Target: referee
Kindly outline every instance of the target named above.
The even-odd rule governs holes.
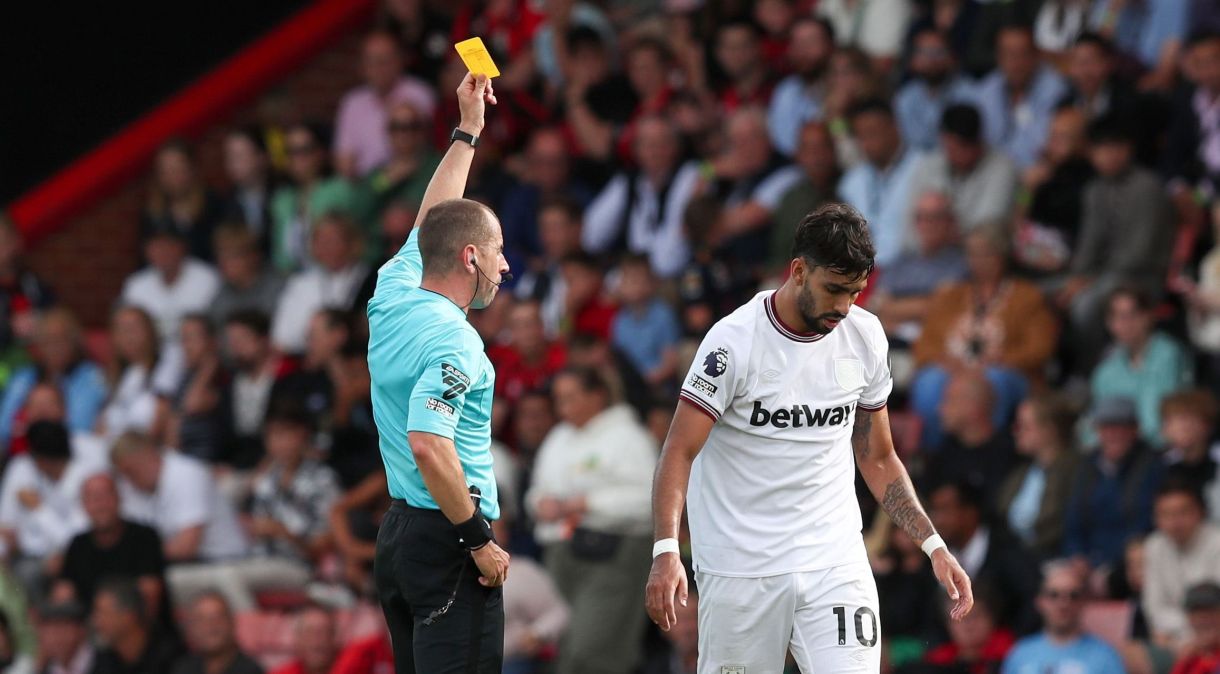
[[[461,121],[425,193],[415,227],[403,248],[379,270],[375,293],[368,305],[370,338],[368,360],[372,381],[372,402],[392,503],[378,534],[375,561],[376,590],[391,633],[397,674],[500,673],[504,623],[501,586],[507,574],[510,556],[492,540],[489,522],[500,516],[489,445],[494,373],[479,336],[467,320],[467,309],[486,307],[496,295],[499,279],[508,275],[499,221],[486,206],[461,198],[483,124],[485,103],[496,104],[490,80],[467,73],[457,91]]]

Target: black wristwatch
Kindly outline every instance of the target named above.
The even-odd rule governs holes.
[[[479,137],[468,133],[458,128],[454,128],[451,134],[450,139],[451,144],[456,141],[462,141],[468,144],[473,148],[477,148],[479,143]]]

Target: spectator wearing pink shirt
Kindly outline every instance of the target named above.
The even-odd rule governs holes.
[[[392,104],[399,101],[407,101],[426,118],[431,119],[436,107],[435,93],[429,85],[417,78],[403,75],[403,60],[399,45],[392,34],[381,31],[373,31],[365,38],[362,49],[361,68],[364,84],[348,92],[339,104],[333,152],[337,173],[352,179],[363,177],[390,158],[390,141],[387,130],[388,111]]]

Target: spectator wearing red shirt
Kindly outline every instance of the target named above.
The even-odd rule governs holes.
[[[540,304],[532,299],[515,303],[508,315],[508,342],[489,347],[488,355],[496,370],[496,395],[504,399],[511,409],[527,391],[540,387],[565,365],[566,349],[562,342],[546,340],[544,332]]]
[[[289,663],[273,671],[272,674],[330,674],[335,663],[339,650],[335,620],[331,612],[321,606],[311,605],[300,610],[296,616],[294,649],[295,659]]]
[[[394,657],[388,635],[383,634],[354,641],[343,649],[329,674],[394,674]]]
[[[758,106],[764,108],[769,104],[775,82],[772,78],[762,50],[763,32],[757,25],[744,19],[723,24],[716,33],[715,60],[725,79],[716,95],[725,114],[746,106]]]
[[[1015,638],[1011,630],[997,624],[991,608],[991,602],[986,599],[985,593],[976,588],[974,609],[960,621],[945,619],[946,627],[951,640],[935,647],[925,653],[923,663],[908,666],[898,669],[899,674],[967,673],[972,674],[997,674],[1005,656],[1014,644]],[[945,613],[947,618],[947,609],[952,605],[947,605]]]
[[[1188,590],[1184,601],[1184,605],[1194,638],[1181,650],[1184,654],[1175,665],[1172,674],[1214,674],[1220,670],[1220,585],[1209,582],[1196,585]]]
[[[618,308],[603,294],[603,273],[598,262],[586,253],[574,253],[564,258],[561,264],[561,274],[567,290],[565,300],[566,305],[562,331],[569,335],[591,335],[603,341],[610,340],[612,322]]]

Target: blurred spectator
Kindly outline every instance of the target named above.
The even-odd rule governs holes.
[[[542,79],[557,86],[563,83],[568,64],[568,37],[576,30],[587,31],[596,35],[600,44],[608,44],[613,53],[618,37],[608,18],[598,6],[592,3],[561,0],[544,5],[545,20],[533,34],[531,56],[535,62],[537,73]]]
[[[1183,603],[1194,637],[1174,667],[1172,674],[1207,674],[1220,668],[1220,585],[1212,581],[1193,586],[1187,592]]]
[[[892,109],[883,99],[870,99],[854,106],[849,113],[851,131],[864,160],[846,172],[839,186],[839,197],[857,209],[868,221],[877,251],[876,263],[883,267],[893,262],[900,254],[905,240],[913,195],[911,191],[920,157],[915,151],[903,147]]]
[[[950,639],[946,642],[933,647],[924,654],[922,663],[905,666],[896,670],[896,674],[998,674],[1005,656],[1016,642],[1011,630],[998,621],[987,587],[975,585],[975,605],[968,615],[960,620],[953,620],[947,616],[952,604],[939,595],[935,601],[941,605],[941,614]]]
[[[595,196],[589,187],[571,175],[568,142],[562,129],[545,127],[533,131],[521,160],[519,183],[508,190],[497,211],[500,218],[507,249],[506,254],[513,269],[525,269],[541,255],[554,259],[547,245],[543,211],[547,205],[562,200],[570,200],[582,210]],[[580,224],[580,210],[577,210],[576,225]]]
[[[607,341],[588,334],[578,334],[568,340],[568,365],[595,369],[606,382],[610,389],[612,399],[625,401],[636,413],[638,418],[643,419],[653,402],[653,394],[641,375],[634,367],[626,356]]]
[[[723,210],[712,233],[712,244],[734,251],[732,259],[747,269],[760,266],[766,261],[769,238],[766,229],[772,222],[774,213],[784,195],[802,178],[800,166],[788,165],[786,160],[772,149],[767,133],[765,115],[761,108],[744,106],[731,115],[726,122],[726,145],[725,150],[703,167],[703,179],[713,185],[713,192],[722,198]]]
[[[1145,547],[1145,571],[1142,601],[1154,643],[1177,650],[1192,637],[1183,604],[1188,588],[1202,582],[1220,582],[1220,527],[1207,523],[1207,509],[1200,495],[1189,482],[1166,482],[1159,491],[1154,503],[1155,532],[1148,537]]]
[[[94,597],[100,583],[108,579],[126,579],[136,583],[152,622],[163,636],[176,636],[165,577],[166,565],[161,539],[156,529],[122,518],[118,486],[111,474],[103,473],[91,477],[81,486],[80,499],[89,520],[91,529],[75,536],[67,547],[53,596],[61,600],[71,599],[83,606],[93,606]]]
[[[342,577],[349,587],[363,595],[367,595],[372,587],[372,568],[376,550],[375,543],[381,521],[390,504],[386,476],[383,468],[378,468],[341,495],[333,505],[329,517],[330,529],[342,569]]]
[[[699,637],[698,628],[698,604],[699,600],[698,589],[692,584],[689,588],[686,604],[675,603],[674,609],[677,623],[661,634],[670,647],[664,654],[666,660],[660,661],[656,658],[650,661],[640,670],[640,674],[697,674]]]
[[[0,442],[6,445],[22,432],[22,411],[33,389],[41,383],[53,385],[60,391],[66,410],[66,422],[70,430],[75,433],[94,430],[97,417],[107,396],[107,386],[104,374],[98,366],[89,360],[85,352],[81,327],[71,312],[65,308],[54,308],[43,313],[39,319],[31,347],[32,363],[16,371],[8,382],[0,402]]]
[[[38,383],[30,391],[25,404],[17,416],[15,425],[20,435],[14,438],[10,448],[11,455],[15,457],[28,452],[28,440],[25,434],[29,426],[37,422],[46,421],[67,424],[67,412],[63,395],[58,387],[50,383]],[[103,465],[108,463],[108,447],[104,438],[90,431],[84,431],[69,434],[73,458],[79,458]]]
[[[153,424],[151,435],[167,446],[175,448],[185,454],[209,462],[217,460],[221,442],[221,423],[220,395],[227,374],[220,361],[219,347],[213,326],[208,317],[201,314],[187,315],[181,322],[180,339],[184,370],[181,380],[173,390],[162,392],[157,399],[156,419]]]
[[[716,95],[720,106],[725,113],[730,114],[743,107],[758,106],[765,109],[771,96],[774,85],[762,51],[762,28],[749,20],[739,19],[720,24],[716,33],[714,51],[716,64],[721,72],[724,80]]]
[[[429,132],[432,126],[430,117],[409,101],[398,100],[391,103],[386,112],[387,117],[388,153],[384,161],[369,173],[364,183],[371,193],[372,199],[370,218],[377,218],[394,201],[400,201],[418,206],[422,201],[424,192],[441,158],[429,144]]]
[[[989,144],[1001,149],[1023,169],[1035,162],[1045,142],[1052,112],[1066,91],[1066,84],[1060,75],[1041,61],[1030,28],[1013,24],[1000,30],[995,41],[997,69],[980,81],[975,91],[974,98],[984,121],[985,136]]]
[[[222,225],[216,229],[214,240],[218,269],[221,280],[220,287],[207,310],[216,328],[223,327],[228,317],[237,311],[256,310],[269,315],[274,311],[277,300],[284,286],[284,278],[266,266],[256,235],[243,227],[235,225]]]
[[[233,373],[222,393],[222,407],[224,430],[220,461],[238,470],[249,470],[259,463],[263,455],[261,428],[271,400],[274,385],[290,372],[290,364],[272,349],[269,334],[269,324],[266,316],[256,311],[240,311],[229,316],[224,329],[224,351]]]
[[[1063,546],[1064,516],[1081,458],[1072,443],[1075,418],[1065,400],[1043,394],[1023,401],[1017,409],[1013,431],[1016,449],[1024,461],[1008,474],[996,496],[996,509],[1011,531],[1040,559],[1049,560],[1061,554]]]
[[[29,452],[8,462],[0,487],[0,535],[6,544],[10,565],[33,597],[42,597],[46,579],[55,572],[59,557],[73,536],[86,529],[87,521],[80,500],[80,485],[93,474],[106,470],[106,466],[95,459],[73,458],[68,430],[61,423],[39,420],[28,429]]]
[[[158,227],[145,233],[144,250],[149,266],[130,275],[124,283],[120,298],[122,304],[141,308],[153,318],[163,341],[169,343],[177,339],[180,319],[187,314],[206,310],[219,290],[221,280],[214,267],[189,256],[185,238],[179,231],[171,227]],[[211,231],[207,244],[211,247]]]
[[[330,214],[319,219],[315,224],[311,236],[311,252],[317,264],[290,277],[279,299],[272,323],[272,342],[283,353],[298,354],[304,351],[310,318],[319,310],[325,308],[352,310],[359,291],[369,274],[374,272],[367,263],[361,261],[361,238],[355,222],[345,216]]]
[[[715,195],[705,194],[691,200],[683,217],[685,232],[693,247],[691,260],[677,280],[683,335],[690,348],[697,348],[698,341],[719,317],[731,312],[738,303],[736,297],[739,291],[753,291],[756,282],[748,273],[734,272],[722,256],[718,256],[710,241],[711,232],[715,229],[723,211],[720,201]],[[773,273],[786,269],[791,262],[791,236],[781,245],[775,232],[785,228],[777,223],[772,230],[772,254],[782,256]]]
[[[382,13],[378,22],[388,33],[392,33],[399,43],[402,57],[407,71],[416,73],[430,81],[434,81],[447,57],[451,56],[450,47],[450,15],[429,3],[412,0],[388,0],[381,4]]]
[[[1220,483],[1217,466],[1220,461],[1220,443],[1213,442],[1220,408],[1220,402],[1211,391],[1201,388],[1182,389],[1165,397],[1161,404],[1161,436],[1164,448],[1163,458],[1168,467],[1166,480],[1186,481],[1201,495],[1214,522],[1220,520]]]
[[[128,430],[148,431],[154,423],[158,394],[176,389],[181,376],[182,367],[180,350],[164,345],[158,336],[152,317],[144,310],[137,307],[128,306],[117,309],[111,318],[110,335],[113,351],[108,374],[111,394],[100,415],[99,430],[109,440]]]
[[[879,594],[887,599],[880,605],[879,619],[885,630],[884,644],[889,662],[896,666],[922,657],[928,643],[938,638],[942,630],[942,617],[939,602],[943,593],[922,550],[899,527],[890,527],[888,544],[870,558]]]
[[[330,671],[330,674],[378,674],[394,670],[394,659],[390,639],[388,633],[353,640],[343,647]]]
[[[569,337],[575,335],[588,335],[604,341],[609,340],[616,308],[603,291],[603,271],[595,259],[583,252],[576,252],[565,257],[560,264],[561,273],[566,291],[564,317],[561,327],[561,334]]]
[[[294,643],[294,660],[274,670],[271,674],[329,674],[339,652],[339,644],[335,620],[330,611],[320,605],[308,605],[297,612],[295,618]]]
[[[618,291],[620,306],[612,325],[612,344],[625,355],[651,388],[664,390],[673,386],[677,362],[676,346],[681,334],[678,321],[672,309],[658,294],[657,280],[654,276],[646,258],[642,256],[632,256],[624,259],[619,268],[620,275]]]
[[[341,175],[353,179],[363,176],[386,162],[392,152],[387,123],[392,105],[399,101],[407,101],[426,119],[431,117],[437,105],[434,90],[420,79],[403,75],[403,61],[398,42],[392,34],[378,30],[366,35],[362,46],[360,67],[364,84],[346,94],[339,104],[335,125],[334,153],[336,169]]]
[[[1196,268],[1197,282],[1181,275],[1174,280],[1186,303],[1186,323],[1190,344],[1198,357],[1202,360],[1202,375],[1208,383],[1220,382],[1220,245],[1214,245],[1205,253]],[[1211,207],[1213,241],[1220,243],[1220,201],[1214,201]]]
[[[912,42],[909,67],[911,78],[896,91],[894,98],[894,108],[906,145],[918,151],[931,151],[936,149],[944,109],[950,105],[968,100],[971,92],[969,81],[956,72],[956,64],[945,34],[930,26],[915,32]]]
[[[527,555],[537,559],[541,556],[541,551],[533,535],[534,523],[525,504],[525,496],[532,485],[534,465],[540,448],[556,422],[549,392],[544,389],[535,389],[524,394],[518,401],[512,419],[512,449],[517,460],[518,471],[514,481],[520,502],[515,509],[518,515],[512,522],[512,554],[517,555]]]
[[[537,226],[541,248],[541,255],[531,266],[527,267],[513,291],[517,299],[532,299],[539,303],[545,334],[551,338],[559,333],[565,305],[566,289],[560,267],[561,262],[565,257],[581,250],[582,208],[578,203],[564,197],[556,197],[543,202],[538,208]]]
[[[6,385],[15,368],[26,362],[26,346],[34,335],[39,317],[38,313],[51,307],[55,298],[49,287],[35,274],[26,267],[21,234],[9,219],[0,214],[0,386]]]
[[[146,436],[136,432],[128,432],[117,438],[112,451],[112,461],[120,477],[121,507],[124,517],[153,526],[162,537],[165,558],[172,563],[196,561],[211,562],[243,556],[249,547],[231,504],[221,496],[205,464],[176,452],[158,450]],[[170,580],[173,587],[175,569],[171,569]]]
[[[351,217],[362,215],[361,196],[352,184],[341,178],[329,176],[325,129],[313,125],[297,124],[288,128],[285,137],[285,145],[288,156],[287,176],[290,182],[275,191],[271,202],[272,219],[271,262],[276,269],[284,273],[294,272],[313,263],[310,247],[315,222],[322,217],[333,212],[343,213]],[[383,122],[376,127],[376,133],[385,133]]]
[[[224,212],[223,202],[207,188],[198,171],[196,157],[184,140],[170,140],[159,148],[154,158],[153,176],[140,224],[141,238],[145,241],[154,236],[175,233],[184,244],[184,254],[205,262],[212,261],[212,231]],[[144,254],[151,264],[158,265],[151,257],[152,252],[146,245]]]
[[[1011,434],[994,419],[997,404],[995,390],[982,371],[969,369],[961,369],[947,378],[938,413],[938,432],[943,428],[944,436],[938,444],[925,446],[929,453],[923,476],[925,485],[935,487],[947,482],[964,481],[988,494],[994,494],[1015,462],[1016,457]]]
[[[180,659],[172,670],[173,674],[262,674],[264,670],[252,659],[241,651],[237,643],[234,620],[230,607],[221,595],[208,592],[195,597],[191,602],[185,622],[188,640],[192,653]]]
[[[929,514],[934,524],[975,584],[993,588],[997,594],[993,608],[993,616],[998,624],[1011,627],[1018,635],[1030,633],[1038,624],[1028,599],[1036,593],[1038,579],[1037,567],[1021,544],[1002,526],[989,524],[985,515],[984,495],[988,493],[967,482],[948,482],[932,490],[928,496]]]
[[[823,118],[835,136],[837,153],[841,164],[850,168],[867,159],[851,131],[851,112],[857,105],[876,99],[890,103],[890,94],[885,82],[873,68],[869,57],[859,50],[851,47],[838,48],[831,56],[827,78]],[[901,139],[901,134],[896,130],[897,138]]]
[[[1023,172],[1021,183],[1022,196],[1014,234],[1014,261],[1017,269],[1028,278],[1053,284],[1066,270],[1075,248],[1082,215],[1084,189],[1096,174],[1086,153],[1087,115],[1077,108],[1067,107],[1057,110],[1051,120],[1047,140],[1040,159]]]
[[[1182,70],[1189,85],[1174,95],[1165,147],[1162,153],[1161,174],[1170,181],[1170,186],[1178,200],[1191,198],[1196,189],[1205,194],[1214,194],[1220,186],[1220,68],[1220,33],[1201,32],[1187,40]]]
[[[569,610],[550,576],[539,563],[528,557],[519,556],[514,558],[513,578],[505,582],[503,599],[505,617],[504,640],[504,674],[533,674],[543,662],[542,656],[553,651],[569,621]]]
[[[546,547],[545,562],[564,598],[571,604],[572,619],[559,651],[558,671],[632,672],[638,663],[646,616],[640,612],[637,598],[643,590],[650,542],[650,481],[657,457],[656,443],[627,406],[613,403],[607,384],[594,369],[573,367],[557,375],[553,388],[555,405],[562,422],[551,431],[539,452],[526,505],[537,523],[535,536]]]
[[[566,350],[563,342],[547,340],[545,333],[539,303],[529,300],[514,302],[508,317],[508,340],[502,343],[490,345],[488,355],[496,371],[496,393],[511,409],[524,394],[543,385],[564,366],[566,359]]]
[[[1102,34],[1111,36],[1118,48],[1136,60],[1145,73],[1140,82],[1140,88],[1147,90],[1166,90],[1173,86],[1180,50],[1187,33],[1190,8],[1186,0],[1176,0],[1148,3],[1130,3],[1119,0],[1097,0],[1092,9],[1092,21]]]
[[[689,247],[682,230],[682,215],[698,183],[699,169],[693,162],[681,163],[680,139],[673,124],[661,116],[648,116],[636,120],[635,127],[634,156],[639,169],[621,172],[612,179],[587,208],[581,239],[585,250],[595,253],[619,253],[625,251],[648,254],[654,269],[660,277],[669,278],[679,272],[689,258]]]
[[[856,47],[868,54],[874,60],[874,68],[880,72],[886,71],[896,62],[907,36],[905,31],[910,22],[912,11],[911,3],[907,0],[823,0],[817,4],[816,14],[827,19],[833,25],[835,34],[840,37],[839,45]]]
[[[267,458],[253,480],[246,529],[253,545],[254,556],[226,564],[214,578],[213,585],[222,591],[236,610],[242,611],[255,609],[254,593],[266,589],[300,588],[311,578],[313,565],[330,549],[329,514],[340,493],[335,475],[328,467],[311,457],[312,419],[302,407],[284,405],[269,414],[263,426]]]
[[[31,655],[19,653],[16,637],[9,618],[4,614],[0,612],[0,664],[3,674],[35,674],[35,665]]]
[[[1108,295],[1121,285],[1133,285],[1154,296],[1158,295],[1163,287],[1174,238],[1170,207],[1161,184],[1155,174],[1132,163],[1132,130],[1124,128],[1119,120],[1101,119],[1090,125],[1091,159],[1098,176],[1085,187],[1080,234],[1071,264],[1072,277],[1060,292],[1060,304],[1069,308],[1078,352],[1086,355],[1100,350],[1102,335],[1100,329]]]
[[[793,72],[779,83],[774,92],[768,114],[768,126],[772,144],[777,151],[786,156],[794,155],[798,145],[800,130],[807,122],[822,119],[825,90],[825,77],[835,46],[835,30],[827,19],[806,16],[798,18],[792,25],[788,50],[788,63]]]
[[[879,270],[874,292],[869,301],[869,310],[877,314],[889,335],[913,343],[919,336],[924,318],[932,308],[931,298],[941,286],[963,281],[967,276],[967,265],[951,200],[946,193],[932,191],[919,194],[914,203],[913,216],[914,250],[903,251],[891,264]]]
[[[662,45],[646,40],[632,46],[625,56],[628,73],[620,75],[614,72],[613,46],[594,29],[578,26],[566,32],[567,62],[562,64],[565,68],[563,96],[565,119],[575,141],[575,153],[598,163],[612,160],[615,146],[614,131],[623,127],[633,118],[641,91],[647,98],[659,97],[666,89],[667,50]],[[656,111],[664,101],[654,101],[651,107]]]
[[[1153,499],[1162,474],[1159,460],[1140,439],[1135,405],[1129,398],[1111,397],[1096,401],[1090,420],[1096,428],[1100,446],[1083,463],[1078,472],[1066,513],[1064,553],[1068,556],[1085,558],[1092,567],[1112,568],[1121,560],[1125,543],[1133,537],[1143,535],[1152,529]]]
[[[39,651],[44,663],[42,674],[90,674],[95,656],[95,650],[89,639],[85,610],[75,599],[46,604],[39,608],[37,629]]]
[[[1049,0],[1043,3],[1036,16],[1033,26],[1034,41],[1038,49],[1045,54],[1052,62],[1057,64],[1062,61],[1063,55],[1071,49],[1076,39],[1087,26],[1088,12],[1091,0]]]
[[[270,203],[274,187],[271,164],[263,138],[257,128],[238,128],[229,131],[225,136],[222,147],[225,174],[230,190],[225,199],[226,218],[240,224],[240,228],[250,233],[259,250],[265,255],[270,253],[271,231],[272,227]],[[218,235],[213,234],[214,250],[218,248]],[[219,256],[220,252],[216,250],[218,266],[222,266]]]
[[[951,196],[960,231],[965,234],[989,225],[1006,224],[1013,210],[1018,177],[1016,166],[1002,151],[988,146],[982,135],[982,120],[977,109],[970,104],[958,103],[946,107],[940,121],[939,148],[923,158],[916,171],[912,194],[918,195],[933,190],[943,192]]]
[[[1030,385],[1041,381],[1046,367],[1055,350],[1057,327],[1055,319],[1039,290],[1030,282],[1010,276],[1006,268],[1007,240],[991,231],[981,230],[966,237],[965,244],[968,280],[942,286],[933,296],[914,350],[917,362],[923,368],[912,383],[912,405],[925,421],[924,441],[935,442],[937,435],[935,412],[950,373],[962,367],[982,368],[994,389],[995,399],[991,417],[998,428],[1006,425],[1016,405],[1025,395]]]
[[[1165,396],[1189,383],[1193,371],[1189,356],[1181,344],[1171,337],[1155,328],[1153,306],[1144,293],[1128,287],[1121,287],[1111,293],[1108,302],[1106,324],[1115,342],[1092,373],[1091,390],[1094,400],[1122,396],[1135,401],[1140,431],[1148,442],[1158,442],[1160,433],[1160,405]]]
[[[92,674],[164,674],[173,670],[173,666],[179,655],[179,650],[174,643],[156,636],[142,595],[134,581],[127,578],[103,581],[97,588],[93,605],[92,624],[100,649],[95,658]]]
[[[828,201],[836,198],[839,180],[842,173],[837,160],[834,138],[828,127],[823,122],[809,122],[801,128],[794,161],[802,173],[799,180],[787,188],[774,208],[770,220],[770,241],[767,260],[767,271],[774,272],[786,269],[791,260],[791,250],[797,226],[805,216]]]
[[[1045,672],[1091,674],[1107,674],[1125,671],[1119,656],[1109,645],[1084,631],[1081,618],[1084,606],[1086,587],[1085,580],[1073,564],[1061,561],[1047,564],[1043,570],[1043,582],[1035,600],[1044,625],[1043,632],[1020,640],[1006,658],[1002,671],[1005,674],[1020,674]]]

